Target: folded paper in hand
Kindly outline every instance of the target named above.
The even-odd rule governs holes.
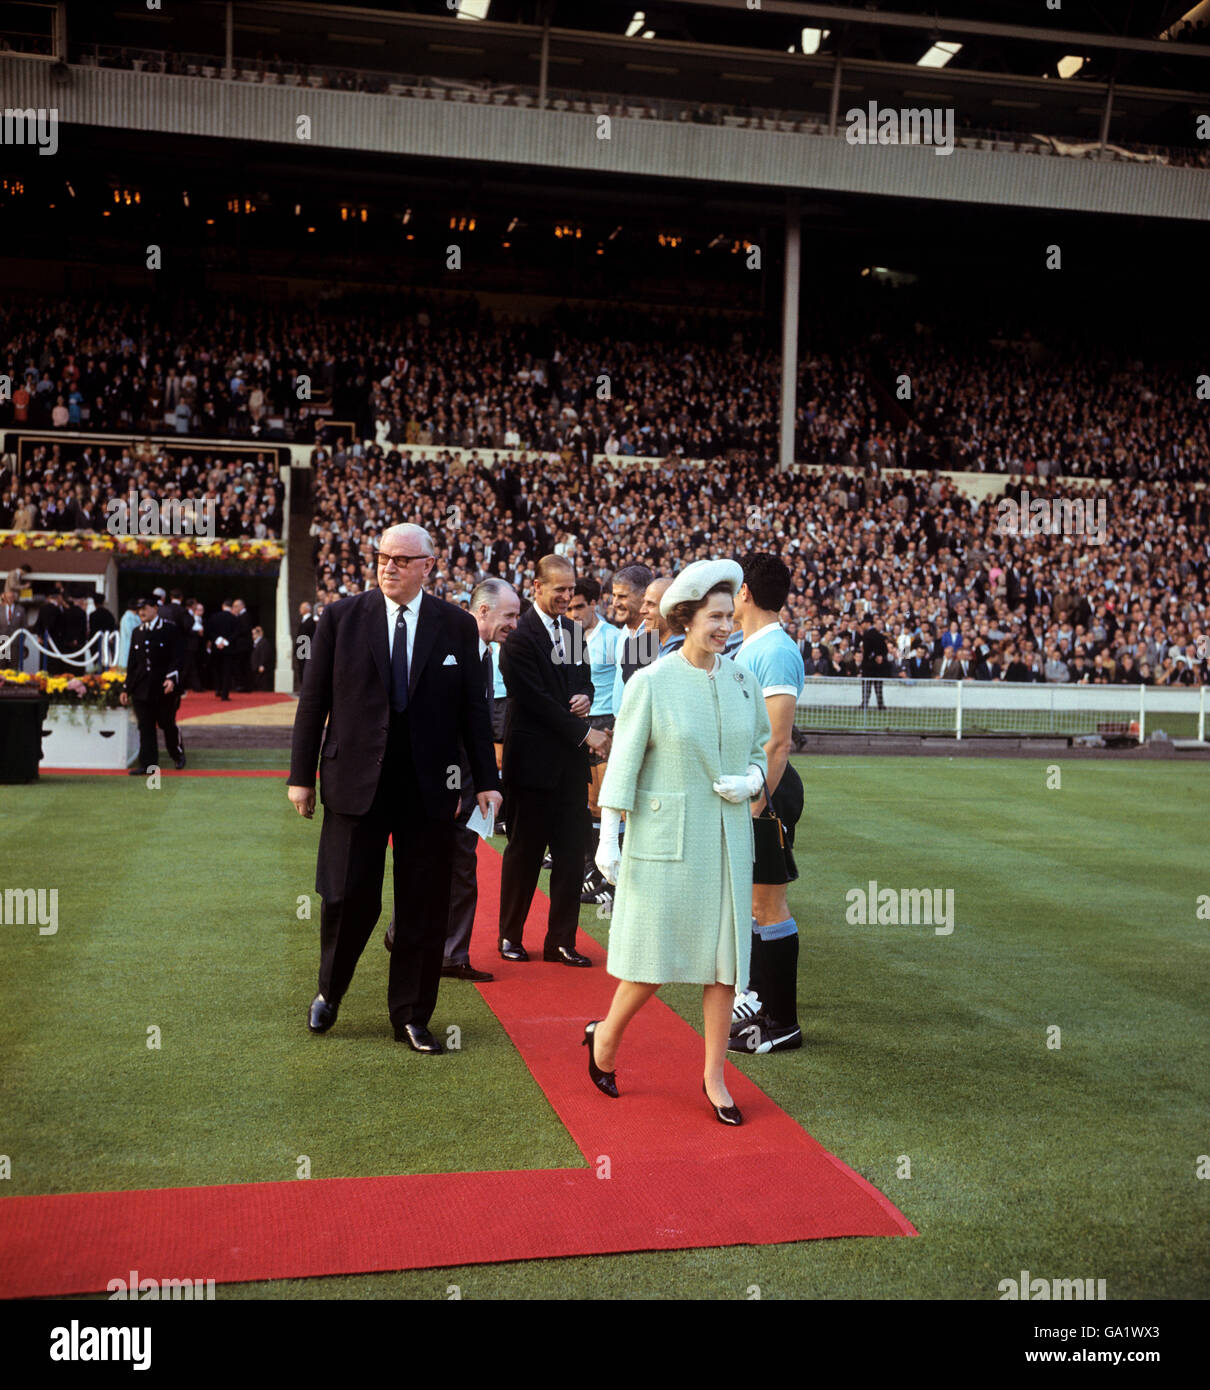
[[[216,638],[214,645],[221,649],[229,645],[228,640],[220,636],[221,637]]]
[[[468,818],[466,827],[486,840],[494,834],[494,819],[495,811],[493,806],[489,805],[488,813],[484,815],[477,806]]]

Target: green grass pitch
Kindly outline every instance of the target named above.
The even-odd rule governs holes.
[[[1110,1299],[1210,1296],[1210,1180],[1198,1180],[1198,1156],[1210,1153],[1210,922],[1197,917],[1197,897],[1209,893],[1210,764],[1060,761],[1061,787],[1050,788],[1042,760],[797,758],[808,794],[791,902],[801,930],[800,1002],[809,1045],[801,1052],[738,1063],[822,1143],[887,1194],[922,1232],[918,1239],[856,1239],[547,1261],[220,1287],[220,1298],[444,1298],[455,1283],[465,1298],[743,1298],[754,1284],[765,1298],[997,1298],[997,1282],[1019,1274],[1105,1279]],[[5,924],[1,1150],[13,1164],[3,1195],[292,1179],[304,1153],[314,1177],[572,1166],[584,1161],[477,992],[464,984],[444,985],[433,1027],[461,1026],[464,1049],[433,1066],[394,1044],[387,1025],[381,931],[372,940],[334,1032],[320,1043],[303,1026],[317,967],[317,906],[312,893],[318,824],[298,820],[278,779],[169,779],[154,793],[134,778],[55,778],[0,790],[0,888],[58,888],[58,934]],[[946,937],[925,926],[850,926],[845,894],[873,879],[882,887],[954,889],[956,928]],[[285,767],[281,752],[198,753],[196,766]],[[661,997],[700,1027],[695,988],[667,986]],[[604,943],[608,925],[586,906],[581,925]],[[313,919],[299,920],[298,897],[312,895]]]

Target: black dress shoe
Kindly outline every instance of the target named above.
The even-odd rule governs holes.
[[[133,776],[142,776],[147,775],[147,769],[136,767],[132,767],[128,769],[128,775]]]
[[[582,1044],[589,1047],[589,1075],[594,1085],[603,1093],[612,1098],[619,1098],[619,1093],[616,1083],[616,1071],[604,1072],[595,1065],[595,1055],[594,1034],[599,1021],[592,1021],[586,1027]]]
[[[177,770],[183,770],[186,766],[186,757],[183,749],[174,759],[174,765]]]
[[[456,963],[448,962],[443,964],[441,971],[441,977],[460,979],[478,982],[485,982],[492,981],[495,977],[489,972],[481,971],[472,967],[469,962],[463,963]]]
[[[505,939],[499,943],[499,953],[502,959],[517,962],[522,962],[530,960],[528,954],[520,944],[515,944]]]
[[[395,1027],[395,1040],[406,1042],[412,1050],[422,1054],[433,1055],[443,1054],[444,1048],[425,1026],[410,1023]]]
[[[743,1117],[738,1107],[733,1106],[727,1107],[715,1105],[710,1099],[704,1079],[703,1081],[703,1092],[715,1113],[717,1119],[723,1124],[737,1126],[743,1124]]]
[[[317,995],[310,1005],[308,1024],[309,1029],[313,1032],[319,1033],[326,1032],[336,1021],[339,1005],[326,1002],[321,995]]]
[[[581,954],[574,949],[560,946],[552,950],[544,948],[543,960],[547,962],[556,963],[579,967],[589,967],[593,964],[589,958]]]
[[[389,952],[393,950],[394,936],[394,923],[392,921],[386,930],[383,938],[385,949]]]

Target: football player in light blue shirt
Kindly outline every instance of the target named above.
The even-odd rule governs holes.
[[[772,733],[765,747],[770,800],[782,828],[779,835],[770,819],[759,828],[753,878],[753,935],[749,995],[738,998],[729,1047],[737,1051],[780,1051],[802,1047],[802,1034],[797,1015],[798,928],[788,906],[787,884],[798,876],[791,849],[803,800],[802,781],[789,761],[796,706],[806,680],[801,652],[777,619],[790,591],[790,570],[777,556],[755,553],[739,559],[745,580],[735,598],[735,615],[744,637],[733,659],[755,675],[765,698]],[[753,1017],[751,993],[759,997],[761,1011]],[[764,795],[752,802],[756,815],[765,807]]]
[[[567,616],[582,626],[586,653],[590,664],[594,695],[588,717],[616,715],[613,702],[614,683],[617,666],[617,641],[620,629],[600,617],[597,607],[601,592],[599,583],[590,577],[578,579],[567,609]]]

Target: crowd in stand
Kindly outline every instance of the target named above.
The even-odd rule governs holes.
[[[111,446],[96,443],[67,440],[34,446],[19,472],[10,466],[0,466],[0,531],[107,531],[111,519],[120,517],[111,504],[126,501],[133,490],[140,498],[153,497],[161,508],[168,502],[190,500],[194,505],[189,511],[195,534],[222,539],[277,539],[282,535],[284,487],[275,458],[259,453],[243,458],[155,445]],[[137,518],[122,523],[123,533],[137,533]]]
[[[782,555],[792,570],[792,592],[781,619],[803,650],[809,676],[857,675],[868,614],[888,640],[892,662],[884,674],[924,678],[1188,684],[1206,681],[1207,583],[1210,578],[1210,490],[1168,483],[1142,483],[1106,491],[1091,483],[1061,489],[1063,499],[1085,502],[1089,519],[1104,501],[1104,525],[1085,534],[1013,534],[997,494],[975,503],[942,478],[888,478],[875,471],[776,474],[745,460],[699,468],[670,459],[654,470],[631,464],[590,468],[577,458],[552,457],[538,470],[510,459],[443,457],[425,460],[342,446],[316,477],[313,543],[320,604],[372,583],[371,537],[393,520],[404,516],[429,528],[441,549],[434,592],[464,603],[478,578],[500,575],[528,593],[538,557],[553,550],[606,587],[614,571],[636,561],[669,575],[694,559],[759,550]],[[1046,485],[1034,482],[1031,495],[1046,497]]]
[[[867,606],[890,642],[897,669],[917,675],[1108,682],[1127,675],[1169,684],[1205,678],[1195,640],[1206,632],[1207,520],[1210,436],[1189,375],[1100,351],[1046,350],[1022,336],[960,346],[922,328],[846,338],[820,312],[801,355],[798,459],[830,466],[821,474],[775,473],[777,356],[757,333],[724,316],[685,319],[562,310],[547,325],[495,321],[467,297],[412,302],[408,312],[212,308],[205,318],[164,306],[67,305],[15,313],[0,331],[18,389],[6,407],[17,424],[33,425],[65,389],[100,402],[97,423],[128,427],[172,413],[196,432],[249,429],[277,410],[300,419],[299,374],[363,440],[330,428],[313,449],[316,592],[321,604],[371,583],[368,537],[404,517],[425,524],[444,546],[437,591],[462,602],[478,577],[500,573],[526,588],[542,553],[563,553],[599,581],[636,560],[669,574],[694,559],[762,549],[785,555],[795,581],[785,619],[815,675],[855,671]],[[103,529],[105,504],[131,490],[215,501],[218,536],[280,536],[282,489],[274,464],[258,453],[230,461],[164,443],[133,450],[67,439],[39,445],[17,474],[0,471],[0,529]],[[1117,478],[1118,488],[1063,484],[1063,496],[1107,499],[1110,513],[1104,538],[1003,535],[994,496],[976,505],[939,478],[893,479],[902,467],[1021,472],[1042,497],[1060,475]],[[419,458],[422,445],[476,452]],[[544,452],[541,464],[514,456],[527,448]]]
[[[560,310],[546,325],[496,320],[468,297],[443,301],[409,300],[390,310],[352,306],[284,309],[150,304],[30,305],[0,327],[14,385],[11,403],[0,402],[0,426],[193,434],[206,437],[315,439],[318,405],[387,451],[408,445],[565,451],[587,461],[594,455],[722,460],[742,450],[768,463],[777,455],[780,359],[759,328],[732,318]],[[1188,370],[1084,344],[959,340],[914,326],[862,335],[815,310],[801,349],[795,453],[800,461],[857,469],[868,465],[1183,481],[1210,481],[1210,427]]]

